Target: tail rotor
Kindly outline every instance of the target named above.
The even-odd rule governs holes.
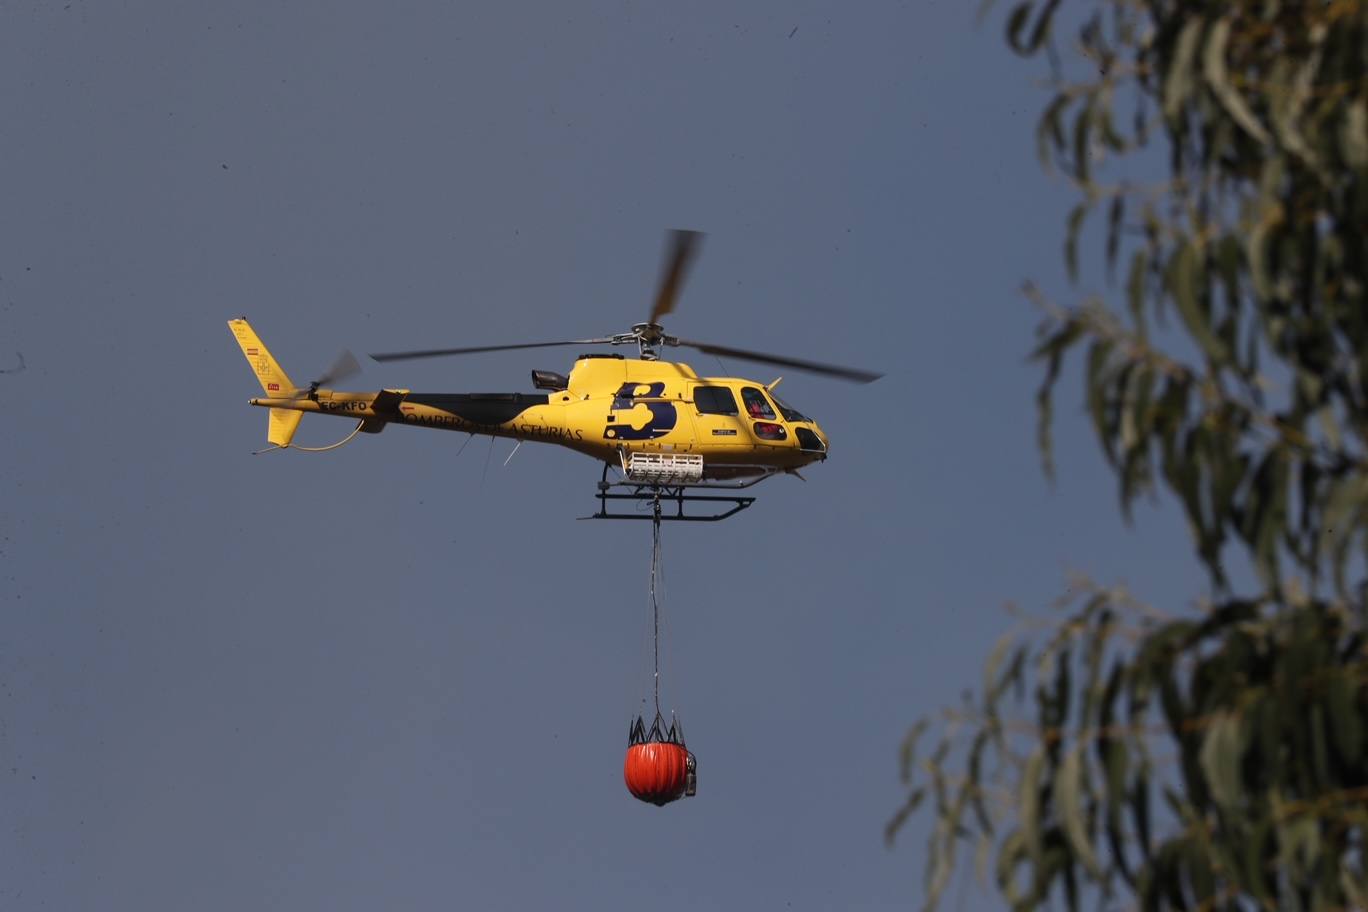
[[[295,389],[292,394],[294,398],[314,398],[319,389],[349,378],[360,373],[362,369],[357,359],[351,351],[344,349],[339,354],[328,369],[321,375],[310,383],[308,387]]]

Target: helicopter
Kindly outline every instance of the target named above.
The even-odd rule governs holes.
[[[734,493],[779,473],[791,473],[828,458],[829,440],[816,422],[775,395],[781,377],[766,384],[739,377],[700,377],[688,364],[659,359],[664,347],[689,347],[705,353],[805,371],[867,384],[883,376],[875,372],[683,339],[667,334],[659,321],[672,311],[702,233],[677,229],[668,233],[666,256],[650,317],[625,332],[595,338],[369,354],[374,361],[385,362],[559,346],[636,345],[637,359],[614,353],[580,354],[567,375],[545,370],[530,371],[536,393],[420,393],[398,388],[348,393],[328,387],[360,371],[356,357],[345,351],[328,371],[305,387],[296,387],[243,316],[227,322],[266,394],[248,403],[268,409],[268,449],[333,450],[359,433],[380,433],[391,424],[424,427],[562,446],[604,463],[598,488],[599,512],[588,518],[717,521],[748,507],[755,498]],[[291,443],[304,413],[354,418],[358,424],[344,440],[326,447],[302,447]],[[609,511],[610,500],[654,502],[654,516]],[[687,512],[686,504],[707,503],[712,513]],[[675,512],[661,516],[661,498],[676,505]],[[619,471],[621,480],[609,481],[610,468]],[[727,493],[701,493],[699,489],[725,489]]]

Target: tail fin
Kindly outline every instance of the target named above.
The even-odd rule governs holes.
[[[227,322],[233,332],[267,395],[271,397],[288,397],[293,393],[294,385],[261,341],[245,318],[238,318]]]
[[[245,318],[238,318],[227,322],[267,396],[271,398],[284,398],[292,396],[296,387],[261,341]],[[289,445],[303,415],[302,411],[283,408],[270,408],[268,422],[268,442],[281,448]]]

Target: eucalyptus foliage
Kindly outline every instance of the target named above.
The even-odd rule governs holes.
[[[1074,0],[1026,0],[1006,13],[1006,42],[1020,55],[1048,60],[1051,94],[1037,125],[1041,162],[1075,189],[1079,199],[1065,222],[1064,264],[1079,285],[1081,249],[1095,239],[1110,291],[1061,307],[1027,286],[1046,314],[1035,353],[1045,372],[1039,395],[1041,453],[1049,474],[1051,409],[1066,358],[1082,358],[1086,410],[1117,479],[1123,515],[1142,497],[1168,491],[1180,503],[1212,586],[1199,611],[1157,610],[1081,579],[1045,626],[1009,633],[992,653],[977,697],[908,733],[901,759],[908,800],[887,827],[890,841],[928,798],[936,814],[925,877],[927,907],[935,906],[967,851],[1015,909],[1049,902],[1154,908],[1368,909],[1368,613],[1368,3],[1363,0]],[[914,748],[930,727],[937,730],[931,755],[918,761]]]

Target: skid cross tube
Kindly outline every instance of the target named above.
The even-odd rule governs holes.
[[[605,464],[602,480],[598,484],[599,511],[586,519],[713,522],[723,520],[749,507],[756,497],[731,494],[691,494],[687,485],[663,485],[635,482],[608,482],[607,477],[609,465]],[[705,515],[688,515],[685,511],[686,503],[711,503],[730,504],[730,509]],[[652,512],[609,512],[609,501],[631,501],[652,506]],[[661,509],[661,504],[674,504],[673,512],[666,512]]]

